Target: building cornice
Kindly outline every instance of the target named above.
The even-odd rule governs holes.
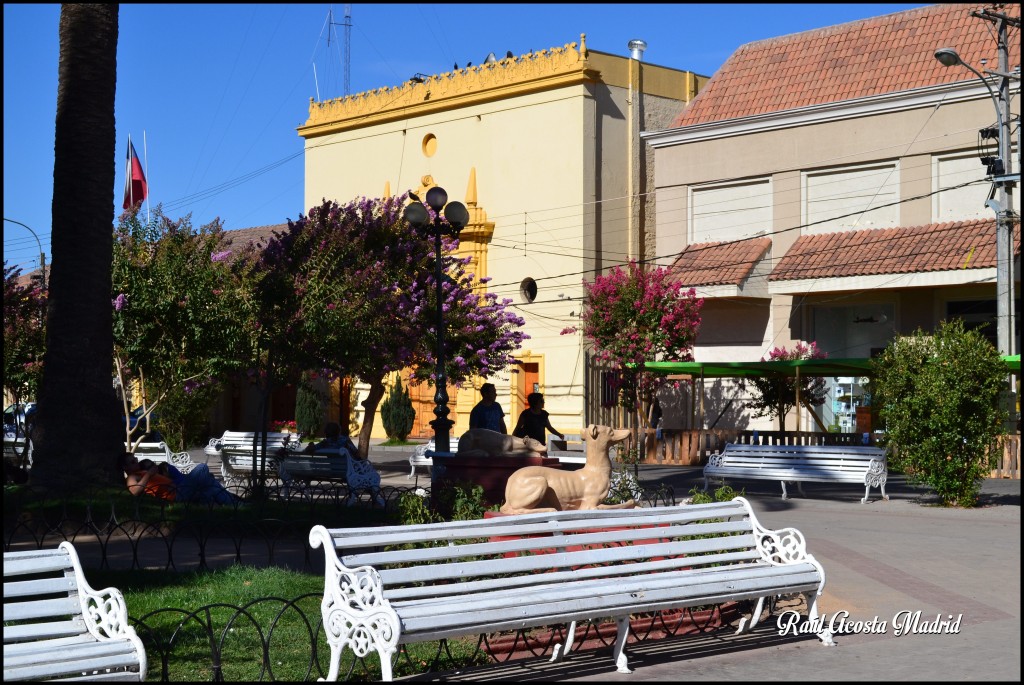
[[[788,295],[792,296],[841,291],[858,291],[926,287],[939,287],[994,283],[997,271],[992,267],[976,269],[888,274],[775,281],[768,282],[768,290],[771,295]]]
[[[979,80],[958,82],[805,107],[739,118],[711,122],[664,130],[641,133],[641,138],[655,148],[701,142],[712,140],[869,116],[875,116],[990,97],[987,89]]]
[[[575,41],[560,48],[553,48],[424,78],[422,82],[408,81],[397,87],[385,87],[323,102],[315,102],[311,97],[308,122],[297,128],[299,135],[307,139],[388,122],[438,113],[497,100],[597,81],[601,76],[588,61],[584,34],[578,49]]]

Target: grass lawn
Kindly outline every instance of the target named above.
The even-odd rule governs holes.
[[[224,570],[184,573],[161,571],[89,571],[87,577],[94,588],[116,587],[124,593],[130,619],[146,646],[149,669],[148,680],[160,680],[164,658],[172,681],[211,681],[215,675],[211,654],[218,652],[224,681],[279,680],[315,680],[322,675],[311,662],[314,645],[321,667],[326,675],[330,651],[319,624],[324,577],[272,568],[262,569],[236,565]],[[436,642],[409,646],[407,659],[402,655],[394,667],[396,677],[425,671],[439,648]],[[476,638],[449,642],[452,660],[443,662],[444,669],[488,662],[486,656],[475,654]],[[381,674],[376,656],[368,656],[363,663],[356,663],[350,680],[379,680]],[[350,651],[343,658],[340,679],[344,679],[354,661]],[[271,673],[265,672],[262,657],[266,649]]]

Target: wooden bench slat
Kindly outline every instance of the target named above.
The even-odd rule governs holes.
[[[612,579],[596,579],[571,583],[572,593],[566,593],[566,583],[546,584],[512,594],[500,590],[435,601],[395,602],[394,606],[401,608],[403,622],[419,617],[432,616],[440,627],[445,620],[440,614],[463,612],[468,615],[493,609],[511,608],[521,615],[547,615],[554,606],[564,606],[561,613],[572,613],[572,608],[630,606],[639,594],[647,595],[647,599],[655,600],[655,595],[682,599],[720,593],[724,591],[766,589],[778,586],[781,578],[789,585],[791,578],[796,578],[795,583],[818,582],[814,567],[793,566],[773,568],[744,566],[732,571],[723,569],[698,573],[690,571],[676,571]],[[461,619],[451,621],[452,626]]]
[[[123,597],[117,589],[93,590],[86,581],[74,545],[63,541],[56,550],[4,552],[4,681],[37,680],[121,679],[144,680],[146,672],[145,650],[134,629],[129,624]],[[89,607],[88,615],[83,614],[83,603]]]
[[[694,525],[694,534],[719,534],[714,540],[674,540],[662,543],[653,542],[645,545],[625,545],[621,544],[644,536],[644,540],[659,541],[678,537],[680,533],[659,534],[660,528],[651,528],[651,532],[632,530],[620,530],[607,533],[606,541],[602,543],[602,532],[584,533],[567,541],[554,538],[532,538],[460,545],[453,549],[438,547],[410,550],[401,550],[345,556],[343,561],[352,566],[376,566],[379,572],[398,582],[403,582],[403,574],[412,572],[409,567],[385,568],[388,564],[426,563],[439,574],[435,577],[448,577],[468,574],[470,569],[486,563],[493,564],[499,572],[501,564],[510,564],[522,569],[543,568],[570,562],[575,558],[579,564],[580,552],[564,552],[560,554],[528,555],[541,550],[561,549],[567,544],[573,547],[586,546],[602,546],[588,551],[586,563],[606,563],[666,554],[692,554],[724,548],[750,547],[753,543],[750,536],[736,536],[742,529],[742,522]],[[445,564],[431,563],[443,559],[463,559],[498,554],[498,559]],[[501,557],[516,552],[528,553],[513,559]]]
[[[73,620],[29,623],[4,627],[5,650],[9,644],[17,642],[34,641],[44,639],[52,639],[76,637],[89,634],[83,618],[77,618]]]

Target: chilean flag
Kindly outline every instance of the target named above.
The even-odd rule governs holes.
[[[129,144],[126,165],[123,209],[127,209],[145,200],[148,194],[148,186],[142,166],[133,145],[129,138]]]

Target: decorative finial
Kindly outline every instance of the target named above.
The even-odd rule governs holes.
[[[580,48],[580,55],[586,56],[587,49],[585,41],[586,35],[585,33],[581,33]]]
[[[471,167],[468,185],[465,197],[465,204],[469,206],[475,206],[477,203],[477,193],[476,172],[475,167]]]

